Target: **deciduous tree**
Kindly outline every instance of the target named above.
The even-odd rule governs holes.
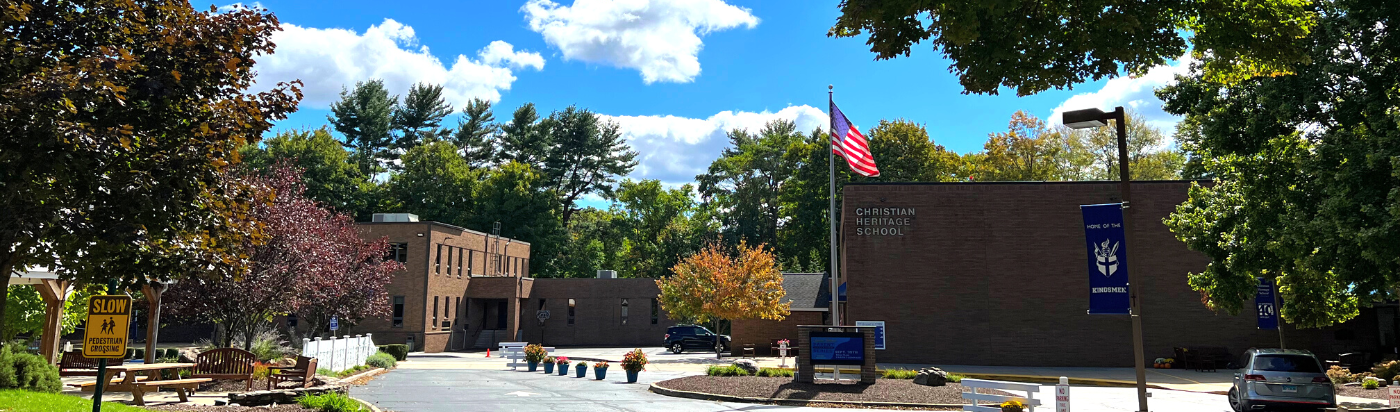
[[[713,244],[693,255],[687,257],[672,268],[673,276],[655,280],[660,291],[659,304],[673,317],[694,319],[698,322],[712,322],[717,332],[720,320],[760,319],[781,320],[789,314],[790,302],[783,302],[782,274],[778,270],[773,254],[762,246],[752,247],[741,241],[734,250],[734,256],[727,255],[721,246]],[[716,338],[716,355],[720,358],[721,342]]]
[[[1112,0],[1073,1],[1017,0],[991,2],[971,2],[947,0],[844,0],[839,4],[842,13],[827,35],[850,38],[867,33],[867,44],[878,60],[910,55],[913,45],[927,40],[952,63],[949,68],[956,74],[967,93],[996,93],[1000,87],[1014,88],[1020,96],[1126,73],[1142,74],[1152,67],[1183,56],[1189,50],[1198,57],[1211,56],[1204,73],[1211,78],[1236,81],[1255,76],[1288,73],[1309,58],[1298,44],[1315,26],[1317,13],[1312,0],[1271,0],[1227,3],[1215,0],[1164,0],[1132,2]]]
[[[378,185],[360,171],[359,167],[351,160],[350,155],[331,134],[327,128],[323,127],[315,130],[301,130],[283,131],[257,145],[247,145],[242,151],[245,165],[269,173],[276,164],[283,163],[292,165],[303,171],[302,180],[306,188],[306,196],[337,212],[348,213],[359,219],[369,219],[371,214],[379,210],[383,196]]]
[[[22,0],[0,4],[0,211],[0,293],[8,292],[9,273],[32,264],[58,268],[62,277],[84,283],[105,284],[111,277],[128,286],[154,279],[165,280],[195,272],[210,265],[200,256],[255,237],[256,229],[235,225],[247,204],[236,189],[224,186],[222,177],[243,145],[255,141],[277,120],[294,110],[300,95],[295,84],[277,84],[260,93],[246,92],[254,78],[254,58],[274,52],[270,36],[279,29],[276,17],[266,11],[241,9],[224,13],[195,11],[188,2],[173,0],[91,0],[59,2]],[[241,258],[227,254],[221,263],[238,264]]]

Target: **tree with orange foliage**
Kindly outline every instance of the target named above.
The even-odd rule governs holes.
[[[727,255],[717,244],[711,244],[703,250],[684,259],[672,268],[673,276],[656,280],[660,293],[659,304],[670,316],[691,318],[701,323],[712,322],[717,333],[720,320],[755,319],[781,320],[789,314],[790,302],[783,302],[782,276],[776,266],[773,253],[762,245],[751,247],[741,241],[734,256]],[[717,358],[721,356],[721,342],[717,336],[715,343]]]

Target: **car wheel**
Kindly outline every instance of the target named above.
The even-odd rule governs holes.
[[[683,351],[683,346],[679,343],[674,343],[671,347],[671,351],[675,354],[681,354]]]
[[[1237,389],[1232,387],[1228,393],[1227,398],[1233,411],[1238,412],[1242,412],[1242,407],[1241,402],[1238,395]]]

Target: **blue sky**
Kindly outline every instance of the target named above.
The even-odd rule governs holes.
[[[925,124],[935,142],[961,153],[980,150],[989,133],[1005,130],[1011,114],[1021,109],[1043,118],[1053,118],[1058,108],[1133,106],[1159,127],[1168,128],[1177,120],[1163,113],[1151,90],[1167,83],[1182,65],[1162,66],[1145,76],[1098,81],[1021,98],[1008,89],[996,96],[964,95],[946,60],[928,45],[917,45],[912,56],[876,62],[861,38],[829,39],[825,33],[838,15],[837,0],[652,0],[610,0],[374,1],[265,0],[257,3],[275,13],[286,28],[274,37],[279,53],[259,59],[260,85],[300,77],[307,97],[300,110],[274,129],[321,127],[341,85],[371,78],[384,78],[392,93],[402,94],[415,81],[444,83],[456,107],[471,96],[496,100],[496,119],[503,120],[519,105],[533,101],[543,113],[576,104],[616,120],[642,158],[633,178],[659,179],[668,184],[687,183],[723,150],[724,131],[738,127],[756,128],[775,118],[787,118],[808,130],[825,124],[826,85],[835,84],[837,104],[864,131],[882,119],[902,118]],[[457,124],[455,115],[445,125]]]

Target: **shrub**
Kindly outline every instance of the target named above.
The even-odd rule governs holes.
[[[297,402],[302,407],[323,412],[355,412],[368,411],[360,403],[343,394],[335,393],[326,393],[319,395],[309,395],[298,398]]]
[[[127,348],[125,353],[123,359],[135,359],[135,348]]]
[[[377,368],[390,369],[396,367],[396,360],[393,355],[383,352],[377,352],[366,359],[366,364]]]
[[[749,376],[748,372],[743,369],[733,365],[729,365],[727,366],[711,366],[707,368],[706,374],[710,376]]]
[[[367,370],[369,370],[373,367],[366,365],[359,365],[339,372],[334,375],[339,378],[343,378],[354,375]]]
[[[914,379],[918,374],[919,371],[899,368],[894,369],[886,369],[882,371],[881,377],[885,379]]]
[[[0,389],[7,389],[14,388],[40,392],[55,393],[61,390],[62,386],[58,373],[58,369],[39,356],[27,353],[12,353],[9,345],[0,349]]]
[[[1378,389],[1380,386],[1380,380],[1374,377],[1369,377],[1364,379],[1361,383],[1362,388],[1367,389]]]
[[[330,376],[335,377],[333,376],[338,376],[336,372],[328,368],[318,368],[317,373],[317,375]]]
[[[405,361],[408,353],[408,346],[405,344],[389,344],[379,346],[380,351],[387,353],[393,356],[396,361]]]
[[[584,361],[581,361],[576,364],[575,363],[575,367],[582,367],[586,368],[589,366],[588,362]]]
[[[556,364],[561,366],[562,367],[566,367],[568,366],[570,362],[568,358],[567,357],[559,356],[561,357],[556,357],[555,360]]]
[[[550,364],[554,364],[557,360],[552,356],[548,356],[541,362],[543,363]]]
[[[1331,366],[1326,372],[1326,374],[1333,383],[1338,385],[1353,382],[1355,378],[1348,369],[1338,366]]]
[[[1400,361],[1396,361],[1392,360],[1376,364],[1372,369],[1375,377],[1385,381],[1392,381],[1400,372]]]
[[[947,377],[948,382],[959,383],[964,379],[964,375],[952,374],[948,374]]]
[[[593,368],[598,369],[606,369],[609,367],[609,363],[605,361],[599,361],[593,364]]]
[[[246,345],[259,361],[267,362],[281,359],[291,354],[296,354],[295,350],[289,346],[287,342],[283,341],[280,334],[273,330],[265,330],[257,332],[253,337],[251,345]],[[246,347],[240,338],[236,338],[233,347],[241,348]]]
[[[624,370],[630,372],[638,372],[644,370],[645,366],[648,362],[645,353],[640,349],[633,349],[635,350],[625,354],[621,363]]]
[[[264,363],[260,362],[255,362],[252,375],[253,379],[266,379],[270,373],[270,369],[268,365]]]
[[[778,368],[761,368],[755,376],[764,377],[794,377],[794,371],[790,369]]]
[[[538,364],[548,356],[547,352],[541,345],[535,344],[530,344],[525,347],[523,351],[524,351],[525,360],[530,363]]]

